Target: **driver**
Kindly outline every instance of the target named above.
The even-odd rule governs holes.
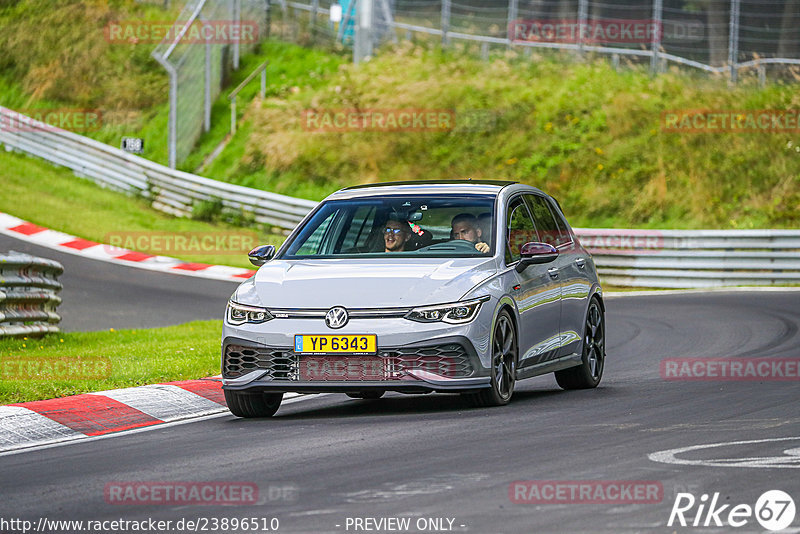
[[[403,252],[410,236],[410,228],[407,222],[391,218],[386,223],[383,234],[385,247],[385,252]]]
[[[464,240],[475,244],[475,248],[482,253],[487,253],[490,249],[489,245],[481,240],[482,231],[478,223],[478,219],[474,215],[467,213],[463,213],[454,217],[451,224],[452,228],[451,237],[455,240]]]

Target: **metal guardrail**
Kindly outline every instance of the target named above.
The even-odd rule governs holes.
[[[11,149],[33,155],[72,170],[78,175],[92,180],[103,186],[148,198],[156,209],[178,216],[190,216],[197,202],[220,200],[226,209],[249,212],[257,222],[291,230],[318,203],[310,201],[227,183],[172,169],[83,136],[42,123],[6,108],[0,107],[0,135],[0,143]]]
[[[603,283],[620,286],[672,288],[704,288],[743,285],[775,285],[800,284],[800,230],[630,230],[608,229],[575,229],[580,241],[592,253]]]
[[[55,312],[62,299],[55,294],[63,288],[56,278],[65,270],[58,262],[12,251],[6,254],[0,254],[0,337],[22,335],[40,335],[59,331],[58,324],[62,318]]]
[[[622,286],[679,288],[754,285],[800,284],[800,230],[654,230],[576,229],[579,238],[594,256],[601,277],[605,283]],[[219,199],[226,208],[251,212],[257,221],[288,229],[293,228],[318,203],[230,184],[174,170],[82,136],[27,119],[24,127],[0,128],[0,142],[8,147],[72,169],[77,175],[89,178],[102,185],[149,198],[157,209],[180,216],[190,215],[195,202]],[[0,106],[0,120],[13,120],[18,127],[21,115]]]

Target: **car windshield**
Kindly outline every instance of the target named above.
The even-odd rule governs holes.
[[[326,201],[305,224],[290,242],[279,257],[285,259],[344,257],[386,257],[392,255],[402,255],[432,257],[478,257],[491,255],[494,249],[494,197],[486,195],[468,195],[406,196],[386,196]]]

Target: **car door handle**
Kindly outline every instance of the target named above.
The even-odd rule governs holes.
[[[559,272],[558,268],[551,268],[547,270],[547,272],[551,278],[558,278],[559,274]]]
[[[579,258],[575,260],[575,262],[578,268],[582,269],[584,268],[586,264],[586,260],[583,258]]]

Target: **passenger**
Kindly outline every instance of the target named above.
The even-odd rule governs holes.
[[[463,213],[456,216],[452,219],[452,231],[451,233],[452,239],[468,241],[475,244],[475,248],[482,253],[486,253],[490,251],[490,246],[481,240],[482,232],[477,223],[477,219],[473,214]]]
[[[492,213],[488,212],[484,212],[477,216],[477,228],[481,230],[481,237],[483,241],[488,243],[491,242],[493,221]]]
[[[409,239],[410,235],[410,229],[407,222],[390,218],[386,223],[384,230],[384,236],[385,252],[400,252],[405,251],[405,246]]]

